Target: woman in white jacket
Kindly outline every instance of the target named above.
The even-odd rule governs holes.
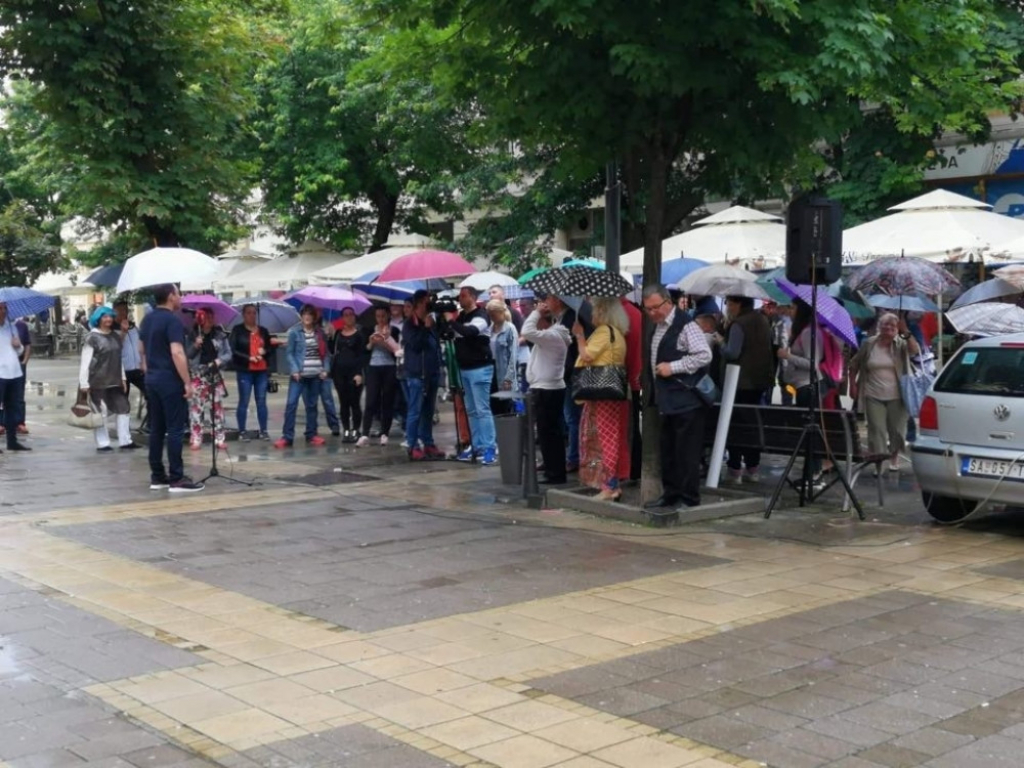
[[[541,451],[545,476],[540,482],[550,484],[566,483],[566,458],[563,408],[565,397],[565,362],[571,338],[570,329],[560,323],[554,322],[546,302],[541,301],[524,322],[520,336],[533,345],[526,371],[526,378],[536,406],[537,441]]]
[[[127,394],[127,384],[122,361],[122,340],[120,335],[113,332],[115,312],[107,307],[99,307],[90,318],[91,331],[84,340],[79,376],[79,387],[88,394],[94,408],[105,417],[102,425],[94,430],[98,453],[113,453],[105,416],[115,414],[119,446],[123,451],[140,447],[132,441],[130,430],[130,406]]]

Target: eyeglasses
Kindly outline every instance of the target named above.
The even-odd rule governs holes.
[[[668,300],[663,300],[655,306],[644,304],[644,310],[649,313],[654,312],[658,310],[666,304],[672,303]]]

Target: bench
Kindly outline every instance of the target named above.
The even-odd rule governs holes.
[[[790,456],[796,448],[806,421],[808,412],[806,408],[783,406],[744,405],[736,404],[733,409],[727,444],[739,448],[760,449],[763,453]],[[881,464],[888,456],[870,454],[862,443],[856,415],[849,411],[824,409],[817,412],[818,419],[838,472],[840,462],[844,462],[847,481],[853,487],[865,468],[874,464],[877,474],[876,482],[879,506],[884,506],[884,500]],[[717,404],[706,421],[705,446],[713,446],[720,410]],[[828,452],[821,440],[815,440],[813,454],[820,459],[828,459]],[[825,490],[840,481],[835,475],[826,481]],[[844,495],[843,511],[849,511],[850,498]]]
[[[46,356],[52,358],[54,355],[54,345],[52,335],[45,333],[30,330],[30,339],[32,350],[32,354],[39,357]]]

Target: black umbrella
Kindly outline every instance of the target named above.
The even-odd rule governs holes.
[[[635,287],[618,273],[586,266],[571,266],[551,269],[533,278],[527,282],[525,287],[536,292],[561,296],[569,296],[622,297],[632,292]]]
[[[112,287],[117,285],[124,267],[124,263],[120,264],[114,264],[98,268],[89,275],[83,282],[96,286],[101,286]]]

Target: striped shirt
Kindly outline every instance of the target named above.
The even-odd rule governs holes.
[[[320,355],[319,341],[315,332],[304,332],[305,353],[301,377],[310,378],[319,376],[323,370],[323,366]]]

